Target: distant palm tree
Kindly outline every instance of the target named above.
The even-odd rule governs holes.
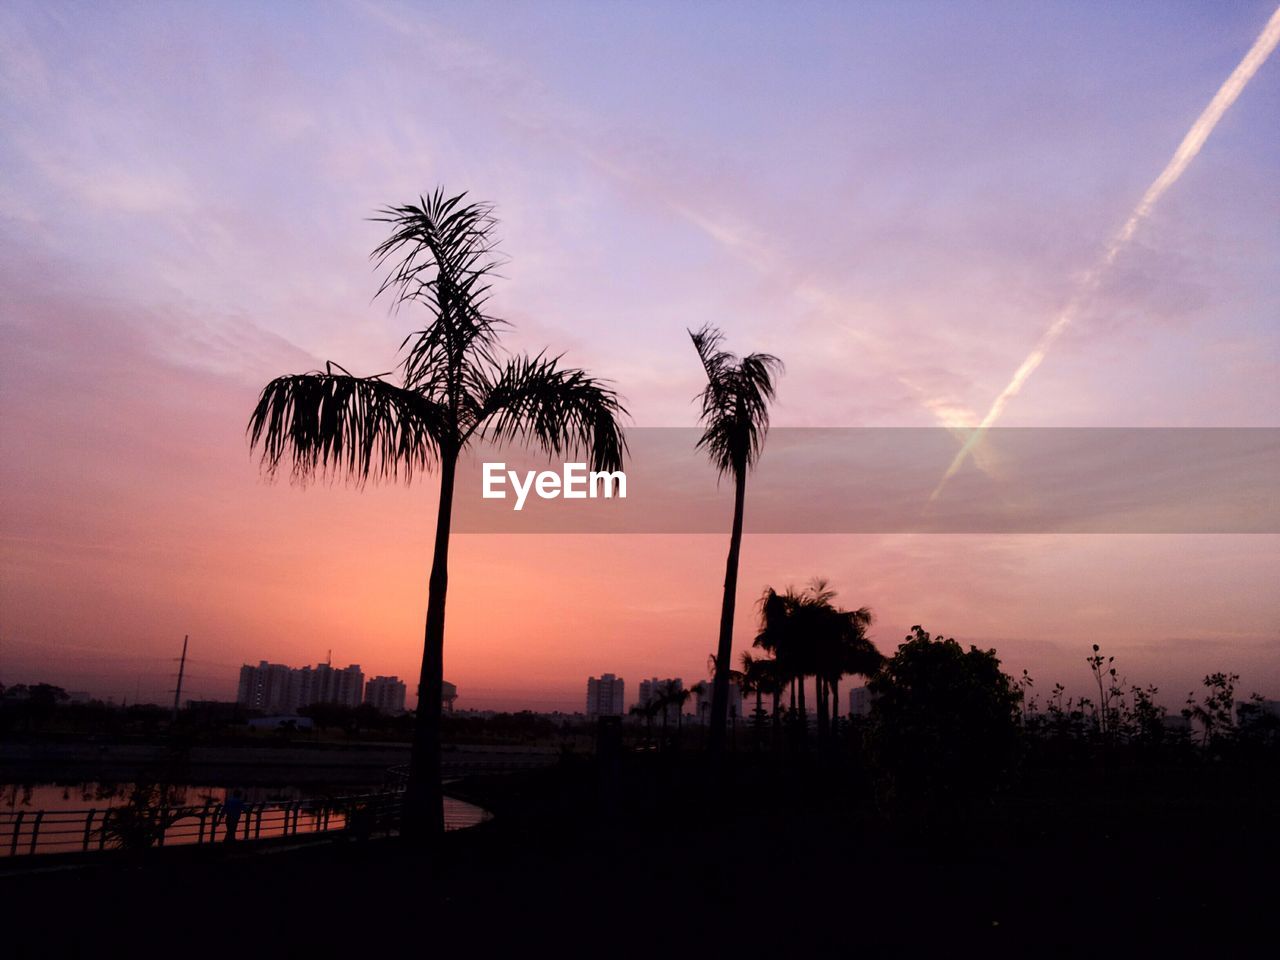
[[[774,689],[775,662],[771,659],[753,656],[749,651],[743,651],[740,656],[740,686],[744,695],[755,695],[755,707],[751,715],[751,725],[756,748],[759,749],[766,713],[763,706],[763,696]]]
[[[799,724],[807,724],[804,681],[810,669],[812,658],[810,647],[811,636],[801,629],[799,613],[805,602],[804,595],[790,587],[782,594],[771,588],[766,588],[759,602],[760,626],[753,645],[771,654],[781,692],[790,687],[790,715]]]
[[[636,703],[629,710],[630,715],[644,718],[646,727],[645,745],[649,746],[652,741],[652,724],[658,708],[657,701],[652,699],[646,702]]]
[[[672,706],[676,707],[677,725],[677,732],[681,731],[684,709],[694,692],[677,686],[672,682],[667,684],[662,696],[664,715],[667,707]]]
[[[765,691],[766,679],[765,675],[766,665],[770,662],[765,658],[756,658],[748,651],[743,651],[740,656],[741,674],[741,686],[743,694],[749,696],[754,694],[756,701],[755,713],[763,713],[763,695]]]
[[[798,722],[806,725],[805,684],[809,676],[814,676],[819,738],[826,740],[835,727],[838,710],[839,680],[847,674],[871,675],[879,669],[883,658],[866,636],[866,628],[874,621],[870,609],[843,610],[834,604],[836,594],[824,579],[815,579],[804,592],[789,588],[782,594],[768,587],[760,600],[761,624],[755,645],[773,654],[774,661],[784,676],[799,693]]]
[[[690,688],[691,692],[699,698],[699,702],[697,706],[696,713],[699,724],[706,724],[709,719],[709,713],[705,699],[707,691],[711,688],[706,681],[699,681]]]
[[[449,538],[457,463],[461,453],[473,439],[530,444],[553,456],[586,454],[596,471],[620,470],[626,445],[620,421],[625,412],[614,390],[580,370],[560,366],[558,357],[500,354],[498,340],[504,322],[487,312],[491,278],[498,263],[493,232],[496,223],[488,203],[464,202],[465,194],[448,197],[439,189],[418,203],[384,209],[375,220],[389,224],[392,234],[372,252],[378,267],[388,271],[377,293],[391,292],[397,307],[412,302],[427,308],[429,321],[402,341],[399,384],[378,376],[356,377],[332,362],[322,371],[276,378],[265,387],[247,426],[253,449],[261,445],[263,470],[272,475],[288,460],[296,480],[305,482],[319,475],[340,475],[360,486],[368,480],[411,480],[416,473],[439,469],[440,486],[414,735],[402,828],[409,838],[425,839],[444,831],[440,771],[440,721]]]
[[[735,505],[724,587],[717,650],[717,667],[713,682],[709,745],[712,755],[719,755],[724,749],[734,617],[745,498],[746,476],[760,456],[769,425],[769,404],[775,394],[775,380],[782,370],[781,360],[769,354],[755,353],[740,358],[720,348],[724,334],[710,325],[690,334],[709,382],[700,395],[703,432],[697,446],[705,451],[721,477],[731,476],[735,484]]]
[[[830,688],[831,728],[833,734],[839,731],[839,682],[846,675],[874,676],[884,663],[884,657],[866,635],[867,628],[874,622],[874,615],[868,607],[862,607],[855,610],[834,609],[832,614],[834,645],[831,662],[824,664],[824,679]]]

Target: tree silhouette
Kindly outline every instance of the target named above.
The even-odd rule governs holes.
[[[869,684],[874,697],[871,718],[871,759],[884,803],[927,816],[954,814],[960,802],[987,795],[1008,777],[1018,754],[1022,692],[1012,678],[1002,672],[995,650],[965,649],[953,639],[934,637],[917,625]]]
[[[492,208],[486,203],[464,202],[466,193],[448,197],[439,189],[417,203],[383,209],[375,221],[390,224],[391,235],[371,253],[379,269],[387,271],[377,294],[391,294],[396,307],[412,303],[427,309],[429,321],[401,342],[400,384],[380,376],[356,377],[332,362],[324,370],[274,379],[265,387],[247,426],[252,448],[262,447],[262,468],[271,476],[288,460],[295,480],[305,482],[319,475],[338,475],[360,486],[369,480],[411,480],[421,472],[439,469],[440,486],[414,736],[405,802],[404,833],[419,840],[443,832],[443,801],[440,782],[440,720],[449,540],[456,471],[459,455],[477,436],[497,443],[516,442],[534,446],[551,456],[586,454],[595,470],[620,470],[626,444],[619,420],[626,413],[615,392],[604,383],[545,354],[502,356],[498,340],[504,322],[489,313],[490,280],[497,265]]]
[[[703,433],[696,446],[705,451],[721,477],[731,476],[735,484],[735,507],[726,570],[713,685],[709,745],[712,755],[719,755],[724,749],[733,627],[747,475],[760,456],[769,425],[769,403],[775,395],[775,380],[782,370],[781,360],[769,354],[753,353],[741,358],[720,348],[724,335],[713,326],[705,326],[697,332],[689,331],[709,382],[700,395]]]
[[[763,697],[768,693],[772,698],[774,724],[778,719],[779,698],[786,683],[775,659],[754,656],[748,651],[743,651],[740,656],[741,689],[744,695],[755,695],[755,706],[751,715],[751,722],[756,748],[759,748],[768,714],[763,707]]]
[[[839,681],[848,674],[873,675],[880,667],[884,658],[866,636],[866,629],[874,621],[870,609],[843,610],[834,604],[836,594],[825,579],[816,578],[804,592],[789,586],[783,594],[767,587],[760,601],[760,629],[755,640],[756,646],[772,654],[774,659],[757,662],[772,663],[798,694],[798,721],[802,726],[808,723],[804,681],[810,676],[814,676],[819,737],[825,740],[834,729],[834,721],[838,714]]]
[[[792,587],[781,594],[769,586],[764,592],[759,602],[760,626],[753,645],[772,655],[779,685],[783,689],[790,688],[790,709],[797,717],[804,717],[805,701],[803,679],[809,657],[803,646],[805,638],[797,624],[797,613],[803,602],[803,596]],[[797,705],[797,686],[799,695]]]
[[[693,695],[693,691],[676,685],[675,681],[670,681],[665,684],[661,697],[664,714],[664,731],[665,729],[665,719],[667,707],[676,707],[677,725],[677,732],[681,731],[685,706]]]

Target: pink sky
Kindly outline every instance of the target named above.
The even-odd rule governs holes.
[[[979,420],[1272,12],[1268,3],[1172,7],[1154,23],[1145,8],[983,5],[983,18],[935,5],[811,6],[784,20],[768,6],[728,19],[727,9],[417,7],[374,3],[301,10],[7,7],[0,16],[0,357],[0,683],[45,680],[103,695],[164,699],[184,633],[192,634],[191,696],[229,698],[242,661],[361,663],[366,672],[416,676],[434,510],[434,485],[364,490],[263,483],[242,434],[258,390],[272,376],[336,361],[361,374],[390,370],[410,319],[376,303],[368,253],[383,235],[366,217],[440,183],[496,203],[508,265],[496,300],[517,349],[549,347],[617,384],[639,425],[692,426],[700,373],[684,329],[714,321],[736,349],[773,351],[787,362],[774,423],[792,426],[925,426]],[[1088,645],[1100,642],[1132,682],[1156,683],[1172,707],[1210,670],[1238,671],[1242,689],[1280,697],[1280,544],[1275,536],[859,536],[749,537],[744,547],[737,646],[750,645],[751,603],[763,588],[829,577],[844,602],[876,610],[876,641],[889,651],[913,623],[1000,651],[1009,670],[1084,691]],[[1001,422],[1020,426],[1276,426],[1280,407],[1280,132],[1280,63],[1267,62]],[[726,536],[458,536],[453,544],[446,669],[466,707],[579,708],[587,675],[668,676],[701,679],[716,632]]]

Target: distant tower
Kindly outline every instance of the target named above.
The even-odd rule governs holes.
[[[594,720],[601,716],[622,716],[624,712],[624,680],[610,673],[604,673],[599,678],[591,677],[587,681],[586,712],[588,719]]]
[[[849,715],[857,717],[864,717],[869,716],[871,709],[871,691],[865,685],[851,688],[848,695]]]

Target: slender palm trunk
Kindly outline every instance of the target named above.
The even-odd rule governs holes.
[[[831,682],[831,728],[833,739],[839,734],[839,717],[841,716],[839,706],[839,679],[835,678]]]
[[[709,738],[709,750],[714,757],[723,754],[725,746],[729,675],[732,653],[732,636],[744,511],[746,469],[735,471],[735,503],[732,533],[726,569],[715,673],[713,684],[711,727]]]
[[[797,686],[798,690],[798,699],[797,728],[803,739],[807,739],[807,714],[805,684],[806,676],[802,673],[799,677]]]
[[[444,830],[443,801],[441,782],[441,719],[445,615],[448,580],[448,553],[457,453],[441,451],[441,483],[432,567],[429,582],[429,593],[414,735],[404,807],[402,834],[412,842],[427,843],[441,836]]]
[[[825,678],[819,673],[815,677],[815,705],[817,716],[817,731],[819,742],[826,742],[828,731],[827,687]]]

